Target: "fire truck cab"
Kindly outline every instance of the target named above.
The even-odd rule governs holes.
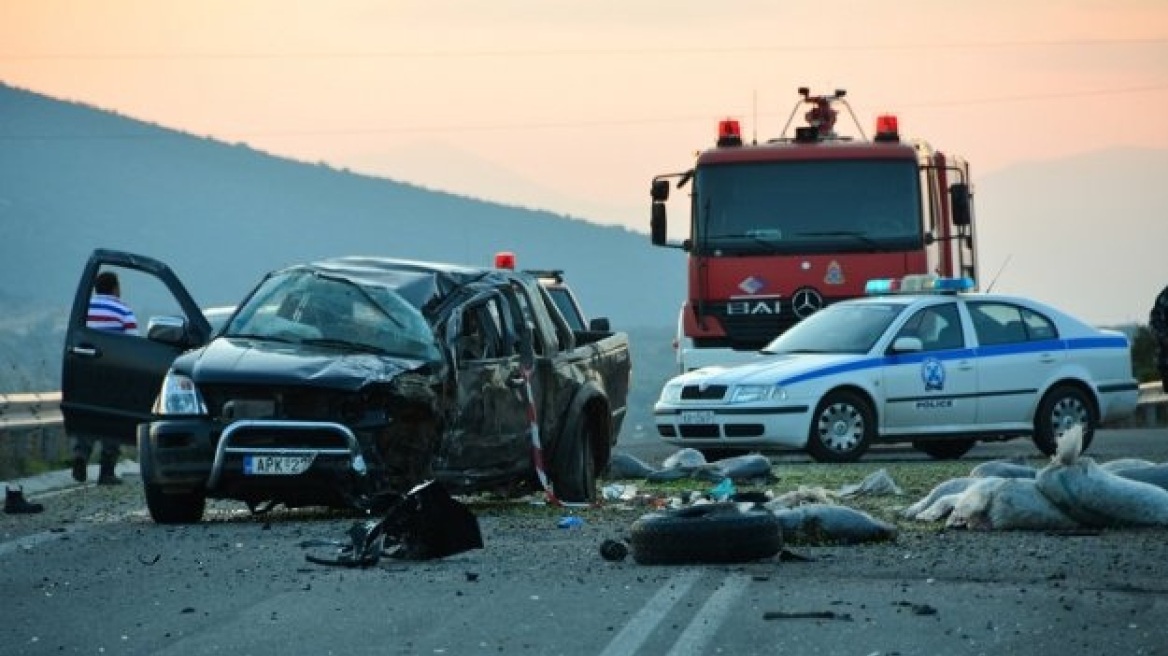
[[[779,138],[744,144],[738,120],[721,120],[715,147],[699,152],[693,169],[659,175],[652,180],[651,242],[657,246],[681,248],[688,253],[687,295],[680,312],[676,345],[681,372],[714,364],[733,364],[756,356],[759,349],[801,319],[835,301],[862,296],[866,280],[927,273],[978,279],[972,195],[968,163],[938,150],[923,140],[902,140],[896,116],[880,115],[873,138],[867,139],[842,90],[815,97],[804,87]],[[690,187],[689,236],[680,242],[668,242],[666,205],[671,189]],[[859,134],[847,137],[836,132],[837,107],[846,108]],[[798,110],[806,106],[805,124],[787,134]]]

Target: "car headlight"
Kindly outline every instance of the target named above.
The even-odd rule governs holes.
[[[160,394],[155,406],[155,413],[159,415],[206,415],[208,412],[195,384],[188,376],[171,372],[167,374],[163,382]]]
[[[738,385],[733,388],[728,403],[748,403],[778,399],[786,399],[786,392],[780,387],[775,385]]]
[[[683,384],[670,382],[664,385],[660,397],[660,401],[663,402],[675,403],[680,401]]]

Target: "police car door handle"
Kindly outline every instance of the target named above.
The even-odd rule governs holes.
[[[1054,363],[1056,359],[1052,354],[1048,353],[1043,353],[1039,355],[1039,361],[1044,364]]]
[[[96,347],[89,345],[80,345],[71,347],[71,353],[79,356],[88,357],[97,357],[99,353]]]

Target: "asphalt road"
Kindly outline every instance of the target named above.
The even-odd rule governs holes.
[[[607,538],[624,538],[632,521],[646,510],[614,506],[576,511],[537,505],[535,497],[503,503],[480,499],[470,503],[483,531],[485,548],[431,561],[390,560],[366,569],[333,568],[306,562],[306,539],[341,539],[358,516],[291,510],[253,517],[236,504],[217,504],[202,525],[165,528],[149,522],[137,484],[117,487],[75,486],[34,496],[47,510],[39,515],[3,515],[0,539],[0,653],[9,654],[803,654],[889,655],[896,654],[1168,654],[1168,529],[1111,530],[1069,535],[922,530],[903,533],[893,544],[798,548],[802,560],[773,559],[740,565],[685,567],[648,566],[600,559],[597,546]],[[1124,456],[1168,461],[1168,430],[1101,431],[1091,452],[1099,461]],[[987,459],[1035,452],[1023,441],[979,446],[966,457],[971,466]],[[650,440],[629,440],[628,451],[651,462],[673,451]],[[875,460],[928,459],[910,450],[888,447],[870,455]],[[567,513],[584,518],[578,528],[557,528]],[[804,456],[787,453],[776,458],[796,466]]]

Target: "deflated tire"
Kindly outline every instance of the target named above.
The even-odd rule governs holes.
[[[767,508],[751,503],[711,503],[655,512],[644,515],[634,522],[631,528],[631,546],[634,560],[640,564],[731,563],[757,560],[773,556],[781,550],[783,542],[779,520]]]

